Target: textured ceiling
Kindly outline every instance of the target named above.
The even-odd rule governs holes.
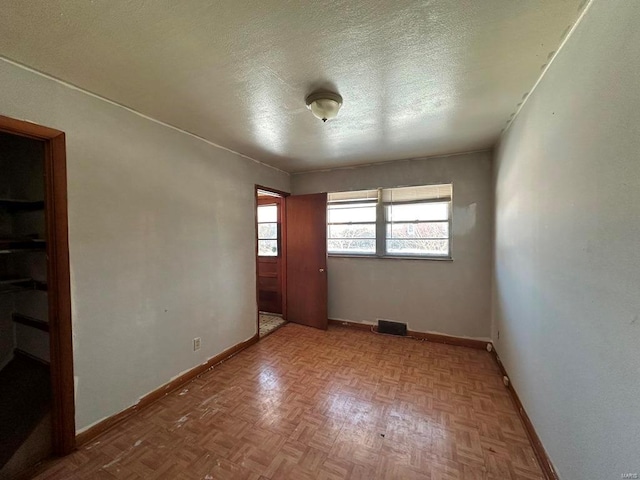
[[[291,172],[482,149],[492,146],[514,111],[540,75],[541,69],[578,17],[584,0],[443,0],[439,1],[383,0],[298,1],[288,0],[164,0],[160,1],[122,0],[8,0],[1,2],[0,54],[239,152]],[[304,97],[317,88],[333,88],[344,97],[344,106],[337,120],[323,124],[305,108]]]

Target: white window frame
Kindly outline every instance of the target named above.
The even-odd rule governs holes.
[[[386,249],[387,239],[387,226],[389,223],[386,217],[386,205],[390,203],[382,200],[387,193],[407,187],[381,188],[377,188],[378,194],[376,204],[376,246],[375,253],[341,252],[331,252],[328,247],[330,227],[333,223],[329,222],[329,213],[327,217],[327,248],[328,256],[333,257],[378,258],[401,259],[438,260],[452,260],[452,247],[453,241],[452,228],[453,206],[453,183],[446,184],[424,185],[414,186],[417,187],[449,187],[450,193],[449,197],[423,199],[414,201],[396,202],[394,204],[423,203],[448,203],[448,209],[447,221],[448,225],[448,238],[434,238],[434,240],[447,240],[448,244],[448,251],[445,255],[410,253],[387,253]],[[426,220],[419,223],[441,223],[446,220]],[[329,199],[327,207],[329,211],[333,202]],[[337,222],[334,224],[344,224],[348,222]],[[358,193],[358,190],[352,193]],[[337,204],[343,202],[334,202]]]

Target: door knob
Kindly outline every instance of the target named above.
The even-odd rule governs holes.
[[[321,273],[325,271],[325,269],[324,268],[320,268],[319,271],[320,273],[321,271]]]

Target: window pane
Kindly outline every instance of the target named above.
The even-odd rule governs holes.
[[[375,203],[354,204],[352,203],[343,205],[337,204],[330,204],[328,210],[328,222],[331,223],[368,222],[376,222],[376,207]]]
[[[388,255],[389,254],[421,255],[440,256],[447,256],[449,253],[449,240],[429,240],[407,239],[388,239],[386,245]]]
[[[258,239],[277,239],[277,223],[266,223],[262,224],[258,224]]]
[[[451,196],[452,186],[447,184],[371,190],[371,196],[366,192],[342,192],[338,194],[329,194],[327,235],[328,241],[328,252],[335,254],[349,254],[430,257],[450,257],[450,226],[452,210]],[[377,234],[384,225],[386,235],[383,243],[375,241]],[[380,215],[379,205],[375,200],[382,202],[384,213]],[[377,251],[380,246],[383,250]]]
[[[437,238],[448,239],[449,235],[449,226],[448,222],[431,222],[427,223],[403,223],[387,224],[387,232],[386,234],[388,239],[395,238]]]
[[[429,221],[448,220],[449,214],[449,202],[439,202],[435,203],[425,202],[426,203],[397,204],[387,205],[386,208],[387,221],[410,221],[414,222],[421,221]]]
[[[258,256],[277,256],[278,254],[277,240],[258,240]]]
[[[328,239],[328,251],[331,253],[343,253],[366,254],[375,254],[375,239]]]
[[[360,224],[356,225],[329,225],[328,236],[330,239],[337,238],[343,239],[358,238],[364,238],[375,239],[376,235],[376,231],[375,224]]]
[[[258,223],[264,223],[277,222],[277,209],[278,209],[277,205],[259,205],[257,208],[257,215]]]

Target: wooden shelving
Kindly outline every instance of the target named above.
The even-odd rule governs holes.
[[[0,254],[14,253],[26,251],[44,251],[46,247],[46,243],[44,239],[22,238],[0,238]]]
[[[29,278],[23,278],[19,277],[11,278],[4,278],[0,277],[0,286],[7,285],[15,284],[19,284],[25,282],[31,281],[31,279]]]
[[[12,316],[13,321],[20,324],[35,328],[39,330],[49,332],[49,326],[48,322],[25,315],[18,313],[13,313]]]
[[[0,278],[0,294],[12,293],[16,293],[28,291],[47,291],[47,284],[44,282],[32,279],[33,278],[13,277],[11,278]]]
[[[15,199],[0,198],[0,209],[11,211],[35,211],[44,209],[44,201],[38,201]]]

